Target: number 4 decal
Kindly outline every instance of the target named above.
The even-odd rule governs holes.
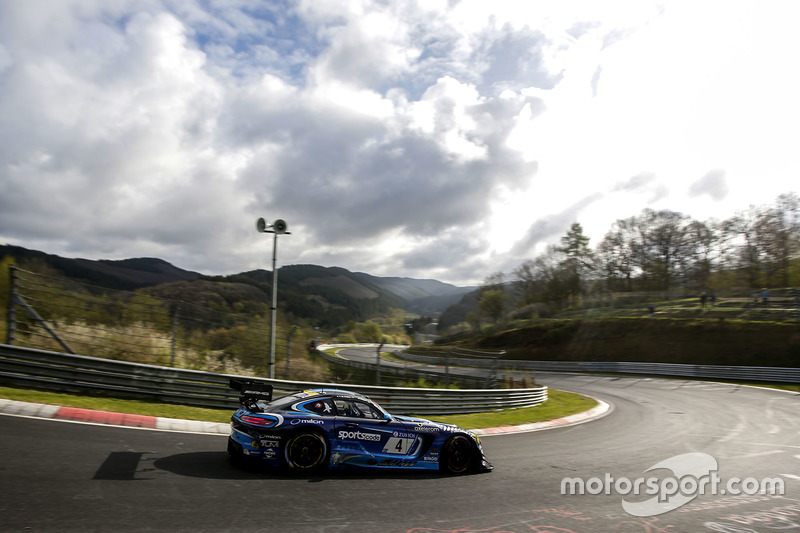
[[[393,437],[389,438],[382,452],[390,454],[408,454],[415,440],[414,438],[401,438]]]

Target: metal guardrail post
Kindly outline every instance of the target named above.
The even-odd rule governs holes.
[[[381,350],[384,344],[385,340],[377,346],[376,351],[376,386],[380,386],[381,370]]]
[[[445,357],[445,384],[448,388],[450,385],[450,356],[453,350],[452,348],[446,352]]]
[[[178,330],[179,324],[180,307],[179,305],[175,307],[175,309],[173,316],[173,324],[171,342],[171,351],[170,366],[173,367],[175,366],[177,343]]]
[[[290,367],[291,342],[294,333],[300,328],[296,325],[293,325],[289,333],[287,338],[286,359],[284,379],[289,379]]]
[[[9,268],[9,297],[7,315],[7,336],[6,343],[12,345],[14,341],[14,337],[16,322],[16,295],[17,275],[15,266],[11,265]]]
[[[67,344],[65,340],[61,338],[55,330],[51,328],[45,319],[30,305],[26,301],[22,296],[17,295],[16,301],[27,311],[30,316],[40,324],[45,331],[65,349],[68,354],[75,354],[71,347]]]

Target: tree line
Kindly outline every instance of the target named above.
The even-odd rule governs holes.
[[[580,305],[587,295],[659,291],[672,298],[736,288],[759,290],[768,287],[789,287],[800,284],[800,198],[796,193],[784,193],[769,205],[751,206],[728,219],[700,221],[676,211],[645,209],[637,215],[614,222],[601,241],[592,249],[579,221],[573,223],[558,245],[552,245],[542,254],[521,264],[508,276],[501,271],[486,277],[478,294],[479,309],[484,317],[496,322],[505,313],[510,286],[516,307],[544,305],[550,308],[562,309]]]

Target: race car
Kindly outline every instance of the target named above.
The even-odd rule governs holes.
[[[450,474],[491,471],[493,467],[485,458],[479,437],[473,433],[454,425],[433,422],[425,419],[391,415],[369,398],[359,393],[336,389],[312,389],[272,400],[272,385],[263,382],[232,379],[229,386],[240,392],[240,408],[232,415],[228,449],[231,460],[238,465],[255,463],[296,473],[316,473],[328,469],[376,468],[429,470]]]

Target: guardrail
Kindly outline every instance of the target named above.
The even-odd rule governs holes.
[[[454,373],[450,372],[449,365],[445,365],[445,372],[440,372],[410,367],[399,368],[384,364],[380,364],[380,372],[385,375],[410,379],[417,379],[421,378],[431,381],[457,385],[466,388],[475,388],[488,389],[497,387],[497,377],[496,372],[487,374],[487,376],[473,376]],[[376,372],[377,363],[372,363],[349,360],[338,356],[331,355],[324,350],[335,348],[377,348],[379,344],[369,343],[360,344],[325,344],[317,347],[317,354],[330,363],[337,366]],[[392,346],[387,346],[400,348],[402,346]]]
[[[423,364],[433,364],[438,365],[496,369],[509,367],[505,363],[517,363],[517,361],[508,361],[500,359],[497,355],[493,356],[481,356],[478,351],[473,355],[464,350],[455,348],[456,349],[443,349],[434,351],[426,350],[427,353],[436,353],[436,356],[416,354],[409,350],[395,352],[395,355],[402,359],[413,362]],[[523,369],[519,367],[514,368]]]
[[[385,387],[277,380],[172,368],[60,353],[0,344],[0,383],[11,385],[62,392],[103,394],[111,396],[213,408],[232,409],[238,406],[238,394],[227,386],[230,378],[254,379],[273,385],[276,397],[311,388],[344,388],[367,395],[391,412],[398,414],[460,414],[515,407],[527,407],[537,405],[547,400],[547,386],[527,389],[474,389],[464,390]]]
[[[779,382],[784,383],[800,383],[800,368],[703,365],[635,362],[586,362],[552,361],[499,360],[499,368],[506,369],[540,371],[577,372],[594,372],[632,374],[640,374],[747,381]],[[492,360],[466,359],[446,355],[434,357],[406,352],[395,352],[396,357],[419,363],[435,365],[441,365],[448,361],[452,365],[487,367],[493,364]]]

